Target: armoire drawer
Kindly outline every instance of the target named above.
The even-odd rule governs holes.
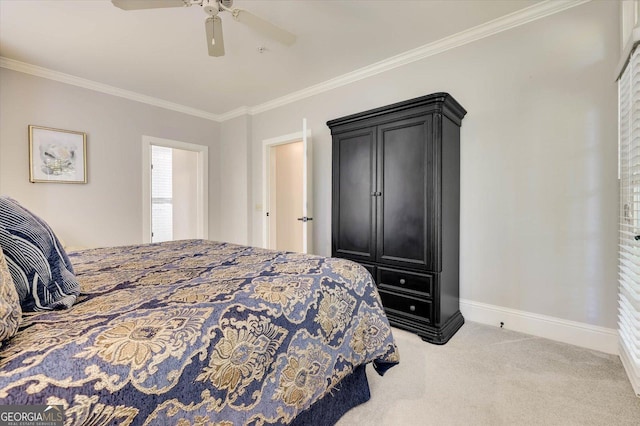
[[[431,322],[432,302],[411,297],[395,294],[381,289],[379,291],[384,307],[390,310],[418,317],[427,322]]]
[[[421,296],[432,297],[433,289],[434,276],[430,274],[423,274],[411,273],[399,270],[380,267],[378,267],[376,281],[380,288],[395,291],[396,289],[405,291],[409,290],[410,291],[422,293]]]

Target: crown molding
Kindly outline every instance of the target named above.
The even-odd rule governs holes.
[[[243,106],[230,111],[229,111],[218,116],[220,122],[221,121],[222,122],[245,115],[251,115],[255,114],[253,113],[251,108],[247,106]]]
[[[546,0],[523,9],[430,43],[323,82],[252,107],[243,106],[222,114],[216,114],[108,85],[0,56],[0,67],[49,79],[124,98],[202,118],[217,122],[222,122],[245,115],[256,115],[315,95],[320,94],[435,55],[473,42],[586,3],[592,0]]]
[[[249,113],[254,115],[334,89],[438,54],[531,22],[563,11],[591,1],[592,0],[546,0],[531,6],[433,42],[391,57],[337,77],[250,108]]]
[[[83,78],[27,63],[0,56],[0,68],[4,68],[76,86],[95,91],[127,99],[194,116],[218,122],[220,121],[219,115],[161,99],[145,95]]]

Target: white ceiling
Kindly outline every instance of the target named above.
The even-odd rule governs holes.
[[[204,32],[205,13],[198,7],[127,11],[116,8],[107,0],[46,1],[0,0],[0,56],[20,61],[215,114],[222,114],[244,106],[254,106],[322,82],[514,12],[537,3],[533,0],[416,0],[412,1],[318,0],[275,1],[235,0],[234,7],[245,9],[297,35],[297,42],[291,47],[285,47],[260,36],[223,12],[225,57],[208,57]],[[267,48],[264,53],[257,52],[260,46]]]

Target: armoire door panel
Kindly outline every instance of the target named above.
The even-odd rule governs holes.
[[[334,255],[338,254],[360,260],[375,260],[375,242],[374,238],[375,208],[373,201],[373,196],[375,180],[375,134],[373,129],[365,129],[334,136],[334,154],[338,157],[334,159],[338,167],[334,169],[334,200],[338,201],[334,206]]]
[[[433,250],[428,246],[434,217],[429,183],[433,180],[433,139],[431,133],[431,115],[378,126],[378,189],[381,194],[378,198],[377,260],[392,264],[424,269],[429,269],[433,264]]]

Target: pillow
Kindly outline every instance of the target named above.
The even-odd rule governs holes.
[[[21,318],[22,312],[18,295],[11,276],[1,246],[0,249],[0,347],[2,346],[2,342],[12,337],[17,331]]]
[[[72,265],[67,255],[59,241],[51,229],[44,221],[27,210],[16,201],[3,195],[0,199],[0,245],[3,249],[13,281],[19,297],[21,306],[23,311],[47,310],[72,307],[80,290],[79,283],[75,277]]]

